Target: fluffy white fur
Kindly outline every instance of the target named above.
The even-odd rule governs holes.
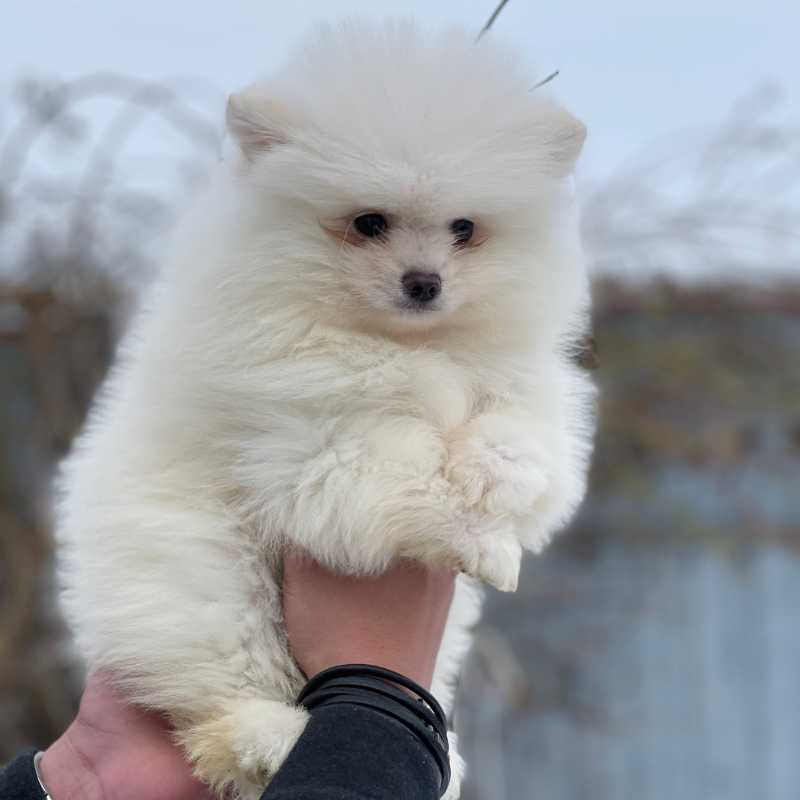
[[[111,669],[134,701],[167,711],[199,775],[217,788],[255,799],[304,726],[305,713],[289,705],[304,681],[288,652],[281,619],[280,550],[293,543],[342,573],[378,573],[398,555],[451,565],[463,571],[433,686],[447,706],[480,603],[472,576],[507,591],[516,588],[522,547],[538,551],[573,512],[583,495],[591,433],[592,386],[570,361],[570,350],[584,330],[588,302],[587,279],[578,244],[569,176],[585,135],[582,126],[539,91],[518,62],[488,37],[478,44],[458,30],[427,36],[406,23],[324,28],[279,74],[231,99],[227,120],[241,152],[223,168],[185,226],[65,469],[59,522],[67,609],[90,667]],[[432,310],[417,312],[402,307],[400,278],[409,269],[439,272],[444,291]],[[381,240],[359,240],[351,221],[366,210],[386,214],[391,227]],[[475,244],[456,248],[448,225],[459,217],[476,221]]]

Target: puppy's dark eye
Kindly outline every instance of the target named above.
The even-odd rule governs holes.
[[[354,224],[359,233],[368,238],[372,238],[382,235],[388,228],[388,222],[382,214],[376,213],[368,213],[355,217]]]
[[[474,231],[474,224],[471,220],[461,218],[453,221],[450,226],[451,231],[454,235],[456,244],[466,244],[471,238]]]

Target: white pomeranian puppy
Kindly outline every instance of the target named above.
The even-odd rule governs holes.
[[[345,25],[321,29],[280,73],[230,99],[227,124],[238,149],[185,224],[157,285],[149,294],[83,434],[64,468],[59,523],[66,608],[90,668],[110,670],[133,701],[166,711],[199,776],[220,791],[256,799],[302,731],[307,713],[291,704],[305,680],[291,657],[282,625],[280,567],[283,548],[297,545],[342,574],[376,574],[399,556],[452,566],[462,571],[432,690],[448,707],[478,607],[470,575],[505,591],[516,588],[522,548],[538,551],[569,518],[583,496],[592,429],[592,386],[571,358],[588,316],[587,276],[579,247],[570,174],[586,134],[582,125],[542,94],[516,59],[489,37],[476,44],[465,31],[425,35],[408,22],[381,26]],[[447,796],[458,797],[459,762]]]

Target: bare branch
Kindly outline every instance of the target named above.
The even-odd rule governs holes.
[[[501,0],[501,1],[492,14],[477,36],[476,41],[480,40],[491,28],[508,2],[508,0]]]
[[[550,82],[560,74],[560,70],[555,70],[547,76],[542,80],[535,84],[531,89],[531,92],[545,85]]]

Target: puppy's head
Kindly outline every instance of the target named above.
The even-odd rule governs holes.
[[[424,331],[447,326],[494,325],[536,313],[546,315],[569,309],[581,292],[573,229],[564,217],[568,193],[563,185],[581,149],[586,130],[571,115],[531,89],[532,79],[508,53],[485,40],[477,44],[464,32],[424,36],[412,24],[399,23],[379,28],[347,26],[322,30],[282,73],[229,99],[228,125],[242,152],[241,169],[254,203],[262,210],[264,249],[269,248],[272,279],[294,283],[297,294],[335,314],[338,319],[391,332]]]

